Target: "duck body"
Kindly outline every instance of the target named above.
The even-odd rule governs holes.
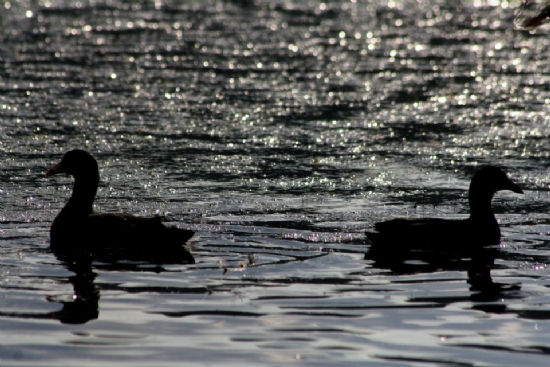
[[[445,249],[450,250],[456,250],[476,248],[480,245],[494,245],[500,243],[500,229],[497,221],[477,221],[470,219],[414,218],[399,218],[378,223],[374,227],[377,232],[366,232],[367,236],[373,243],[374,250],[412,250],[416,249],[429,250]]]
[[[469,193],[470,215],[467,219],[419,218],[399,218],[377,223],[373,226],[376,232],[367,232],[366,234],[373,244],[368,252],[382,254],[386,253],[390,255],[393,250],[437,250],[459,251],[477,249],[481,246],[496,245],[500,243],[501,234],[499,226],[491,208],[491,201],[495,193],[502,190],[508,190],[518,193],[523,193],[522,189],[511,181],[501,169],[493,166],[488,166],[483,168],[475,174],[470,185]]]
[[[68,202],[54,220],[50,229],[51,248],[58,253],[85,253],[105,259],[109,258],[115,260],[123,258],[141,260],[186,262],[193,263],[193,257],[183,246],[195,233],[190,230],[186,230],[164,225],[159,217],[146,218],[124,213],[93,213],[93,205],[99,182],[99,173],[97,163],[91,155],[81,150],[73,150],[66,153],[59,164],[53,167],[46,175],[48,177],[62,172],[74,176],[75,182],[72,195]]]

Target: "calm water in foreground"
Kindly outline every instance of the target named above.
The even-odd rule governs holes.
[[[549,25],[528,32],[514,26],[519,1],[299,1],[278,0],[190,1],[3,1],[0,9],[0,366],[184,366],[548,366],[550,347],[550,174],[550,100]],[[73,147],[89,150],[99,161],[102,179],[95,210],[162,216],[167,223],[197,231],[191,245],[197,264],[95,263],[88,269],[73,269],[49,251],[49,225],[70,195],[73,180],[65,177],[44,178],[44,173]],[[472,174],[483,164],[500,165],[526,194],[498,193],[493,204],[503,232],[502,244],[482,255],[493,268],[476,269],[467,257],[432,263],[414,258],[397,267],[364,259],[370,244],[363,233],[377,221],[398,216],[460,218],[468,215],[467,190]]]

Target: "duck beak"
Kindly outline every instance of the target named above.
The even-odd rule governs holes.
[[[61,163],[58,164],[54,166],[47,172],[45,176],[48,177],[50,177],[54,175],[59,173],[63,173],[63,169],[61,165]]]
[[[523,194],[524,193],[520,187],[511,181],[510,180],[506,188],[506,189],[519,194]]]

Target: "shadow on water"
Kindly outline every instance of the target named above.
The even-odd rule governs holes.
[[[52,319],[58,319],[61,323],[68,324],[82,324],[95,319],[99,318],[99,306],[100,292],[94,281],[97,275],[93,270],[91,262],[66,262],[66,268],[76,274],[68,278],[69,283],[73,286],[73,301],[60,301],[63,306],[61,310],[49,314]],[[48,301],[55,301],[55,298],[49,298]]]
[[[527,310],[509,310],[505,304],[500,303],[503,299],[510,299],[527,298],[521,292],[521,283],[498,283],[493,281],[491,272],[495,267],[495,259],[513,256],[504,252],[500,249],[495,247],[481,247],[473,250],[451,252],[432,250],[405,250],[391,253],[368,250],[364,259],[373,261],[373,268],[387,269],[396,275],[405,275],[436,272],[441,270],[450,271],[465,271],[467,275],[467,282],[470,286],[471,295],[467,296],[447,297],[421,297],[409,298],[408,303],[430,303],[444,306],[461,302],[473,302],[472,309],[495,314],[512,313],[521,318],[536,319],[550,319],[550,312],[531,311]],[[499,301],[498,304],[492,303]]]
[[[56,296],[46,296],[47,302],[56,302],[62,304],[62,310],[45,313],[19,312],[0,312],[0,316],[27,319],[37,319],[58,320],[64,324],[82,324],[98,318],[99,314],[99,306],[100,292],[94,281],[97,275],[93,270],[90,262],[87,263],[79,262],[72,263],[68,261],[65,265],[69,271],[73,272],[75,275],[68,277],[67,280],[73,287],[72,301],[59,300]]]
[[[47,313],[36,313],[0,312],[0,316],[29,319],[45,319],[58,320],[64,324],[83,324],[99,318],[99,302],[102,288],[113,289],[117,286],[99,286],[94,282],[97,276],[96,269],[123,272],[145,271],[159,273],[167,271],[162,265],[183,265],[193,263],[188,256],[175,256],[171,254],[155,253],[149,252],[123,253],[115,251],[108,253],[103,250],[101,254],[84,251],[61,251],[53,247],[52,252],[55,256],[73,275],[66,279],[72,285],[73,289],[71,300],[63,300],[55,296],[46,296],[47,302],[59,302],[62,306],[61,310]],[[145,290],[140,291],[159,291],[152,287]],[[169,289],[164,289],[165,292],[173,292]],[[204,288],[201,292],[205,292]]]

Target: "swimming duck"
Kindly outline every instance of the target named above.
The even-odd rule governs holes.
[[[71,150],[64,155],[60,163],[54,166],[46,173],[46,177],[64,173],[74,177],[74,186],[71,198],[53,221],[50,231],[51,245],[52,249],[58,253],[81,251],[98,254],[102,257],[131,258],[140,257],[144,260],[155,258],[176,260],[193,263],[193,257],[183,246],[195,233],[190,230],[186,230],[164,225],[159,217],[146,218],[124,213],[93,213],[93,205],[99,182],[99,175],[98,164],[92,155],[82,150]]]
[[[536,9],[530,1],[524,1],[520,7],[519,12],[517,12],[515,23],[519,28],[528,29],[532,29],[538,27],[547,22],[547,20],[550,16],[550,5],[547,5],[542,8]]]
[[[377,223],[373,226],[377,233],[366,232],[367,238],[373,242],[370,252],[387,252],[402,249],[411,249],[474,248],[485,245],[494,245],[500,243],[501,232],[497,221],[492,211],[491,202],[495,193],[502,190],[509,190],[516,193],[523,194],[521,188],[511,181],[502,169],[492,166],[486,166],[478,171],[473,177],[470,185],[469,192],[470,217],[462,220],[434,218],[399,218]]]

